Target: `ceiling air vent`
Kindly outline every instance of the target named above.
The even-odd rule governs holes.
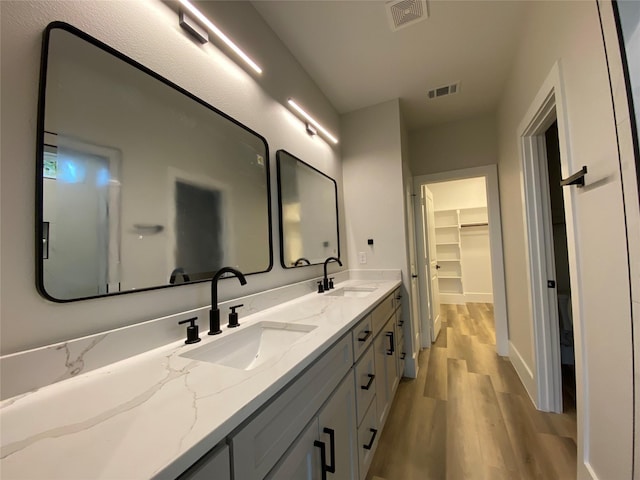
[[[456,83],[449,85],[436,88],[428,91],[428,98],[431,99],[437,98],[445,96],[452,95],[459,92],[460,87],[460,83],[456,81]]]
[[[426,0],[394,0],[386,3],[386,7],[390,23],[391,29],[395,31],[428,18],[428,8]]]

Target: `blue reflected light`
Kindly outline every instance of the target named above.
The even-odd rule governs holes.
[[[103,167],[99,169],[96,175],[96,185],[99,187],[105,187],[109,185],[110,177],[109,171],[108,169]]]
[[[58,157],[58,164],[57,179],[62,182],[69,183],[83,183],[86,177],[86,168],[84,164],[69,158],[63,157]]]

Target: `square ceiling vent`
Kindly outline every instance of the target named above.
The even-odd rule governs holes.
[[[386,8],[390,24],[392,31],[396,31],[403,28],[427,19],[429,15],[427,1],[425,0],[394,0],[386,2]]]

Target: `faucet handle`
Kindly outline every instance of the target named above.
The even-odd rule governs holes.
[[[334,289],[334,277],[330,277],[329,280],[329,289]]]
[[[317,284],[318,284],[318,288],[317,292],[319,293],[323,293],[324,292],[323,281],[318,281]]]
[[[200,342],[201,340],[199,336],[199,327],[195,323],[199,317],[194,317],[192,318],[186,319],[178,322],[179,325],[187,323],[191,323],[187,328],[187,339],[185,340],[185,344],[190,344]]]
[[[238,314],[235,309],[245,306],[242,304],[238,304],[240,305],[231,306],[229,307],[231,311],[229,314],[229,322],[227,326],[229,328],[234,328],[239,326],[240,325],[238,321]]]

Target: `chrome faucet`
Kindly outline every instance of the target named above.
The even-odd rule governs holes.
[[[211,288],[211,309],[209,313],[210,326],[209,335],[216,335],[222,333],[220,329],[220,312],[218,308],[218,299],[217,284],[222,275],[226,273],[230,273],[237,277],[241,285],[245,285],[247,283],[244,275],[239,271],[231,267],[223,267],[216,272],[212,279]]]
[[[335,257],[328,257],[324,262],[324,266],[323,289],[324,291],[328,290],[333,287],[332,286],[329,281],[327,271],[327,266],[329,262],[333,261],[337,262],[341,267],[343,265],[342,264],[339,258]]]

